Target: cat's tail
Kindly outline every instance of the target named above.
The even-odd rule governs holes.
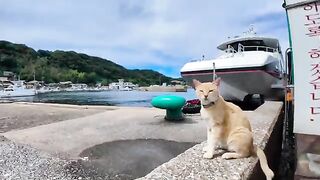
[[[255,145],[254,146],[254,153],[259,159],[261,168],[265,175],[267,180],[273,180],[271,179],[275,176],[274,175],[273,171],[269,168],[265,154],[262,149],[261,149]]]

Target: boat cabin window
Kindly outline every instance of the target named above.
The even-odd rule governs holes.
[[[271,47],[267,46],[263,40],[247,40],[245,41],[235,42],[231,44],[229,44],[232,48],[239,51],[239,44],[242,45],[243,49],[242,47],[241,51],[260,51],[271,52],[275,52],[277,49],[277,47]]]

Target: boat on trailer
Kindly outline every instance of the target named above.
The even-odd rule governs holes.
[[[208,82],[214,80],[214,74],[222,79],[220,91],[221,95],[227,100],[232,101],[244,101],[255,97],[261,100],[278,100],[284,97],[283,85],[285,72],[284,63],[278,39],[273,38],[258,36],[251,30],[242,36],[237,36],[221,44],[217,48],[223,52],[222,55],[214,59],[204,60],[197,60],[186,63],[181,69],[181,74],[188,85],[192,85],[192,79],[196,79],[202,82]]]

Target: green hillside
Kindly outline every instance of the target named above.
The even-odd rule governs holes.
[[[130,81],[141,86],[156,84],[164,82],[168,83],[173,79],[158,72],[151,70],[129,70],[109,60],[71,51],[61,51],[59,50],[53,51],[40,50],[36,51],[33,49],[22,44],[16,44],[6,41],[0,41],[0,72],[2,75],[2,71],[11,71],[21,76],[20,78],[28,81],[33,80],[33,75],[35,71],[36,80],[40,81],[42,80],[48,83],[67,81],[71,81],[74,83],[79,83],[94,84],[99,82],[105,84],[116,81],[121,78],[125,79],[125,81]]]

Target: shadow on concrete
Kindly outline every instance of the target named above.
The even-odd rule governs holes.
[[[104,179],[132,179],[144,176],[157,167],[175,157],[196,144],[197,143],[185,142],[179,142],[156,139],[139,139],[137,140],[124,140],[104,143],[84,150],[79,156],[82,157],[88,157],[88,161],[77,162],[77,166],[81,165],[85,169],[90,169],[91,173],[81,174],[83,172],[74,172],[76,173],[81,173],[75,176],[93,176],[94,179],[98,177]]]
[[[264,103],[260,104],[256,103],[252,103],[241,101],[228,101],[235,104],[241,108],[242,110],[247,111],[253,111],[262,105]]]
[[[195,120],[194,119],[196,118],[193,118],[187,115],[183,115],[183,120],[173,121],[169,121],[165,119],[165,115],[156,115],[158,116],[154,116],[154,119],[158,120],[156,121],[147,123],[147,124],[154,125],[166,125],[183,124],[194,124],[199,123]]]

